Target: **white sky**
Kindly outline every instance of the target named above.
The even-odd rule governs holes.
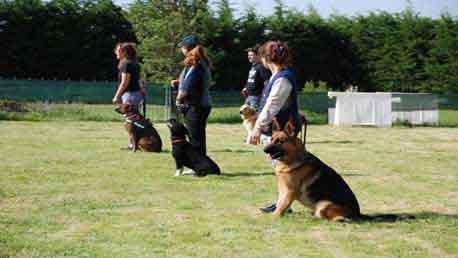
[[[391,12],[389,13],[399,12],[405,9],[407,5],[407,0],[344,0],[283,0],[286,6],[295,8],[301,11],[306,11],[309,5],[312,4],[318,11],[320,15],[327,17],[333,13],[350,16],[354,16],[360,14],[364,15],[372,11],[381,10]],[[458,0],[411,0],[411,2],[415,11],[420,13],[420,15],[435,18],[439,18],[441,13],[447,12],[457,19],[458,17]],[[231,0],[230,2],[232,7],[240,12],[245,9],[248,4],[256,7],[257,13],[265,16],[271,14],[275,5],[274,0]],[[115,3],[125,6],[134,1],[132,0],[114,0]],[[215,1],[210,0],[211,3]]]

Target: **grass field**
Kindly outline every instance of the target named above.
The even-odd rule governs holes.
[[[100,104],[96,105],[90,104],[47,104],[35,102],[36,103],[23,103],[24,107],[29,111],[23,113],[7,112],[1,111],[1,100],[0,102],[0,120],[27,121],[103,121],[107,122],[112,121],[122,121],[123,117],[113,111],[114,107],[113,105]],[[235,105],[230,107],[218,106],[213,108],[209,119],[209,123],[231,123],[240,124],[241,120],[239,114],[239,106]],[[439,111],[439,127],[458,127],[458,109],[445,109]],[[164,121],[166,117],[165,107],[158,105],[147,105],[147,116],[155,122]],[[315,124],[322,125],[328,123],[327,113],[318,113],[302,108],[301,113],[306,114],[309,124]]]
[[[310,126],[308,148],[341,173],[357,195],[363,212],[367,214],[386,213],[407,213],[417,217],[413,220],[390,223],[334,223],[313,219],[306,210],[297,204],[293,205],[294,213],[279,220],[258,212],[258,208],[275,199],[275,176],[259,147],[242,145],[244,133],[240,125],[210,124],[208,131],[209,153],[221,166],[224,175],[217,177],[173,177],[174,163],[169,151],[168,133],[163,124],[156,125],[165,142],[166,152],[159,154],[135,153],[118,151],[127,140],[120,122],[99,122],[65,121],[28,122],[0,121],[0,257],[290,257],[439,257],[443,258],[458,257],[458,130],[454,128],[413,128],[397,127],[389,129],[363,128],[334,128],[327,126]]]
[[[109,121],[122,121],[123,117],[114,111],[115,105],[100,105],[78,104],[54,104],[32,103],[23,103],[28,112],[19,113],[11,112],[5,112],[0,109],[0,120],[27,121]],[[229,107],[213,107],[209,121],[211,123],[241,123],[241,119],[239,113],[239,106],[233,106]],[[147,117],[156,122],[166,120],[166,110],[164,106],[156,105],[147,105]],[[327,124],[327,114],[313,112],[306,110],[301,111],[307,115],[308,119],[311,124]],[[458,118],[456,123],[458,127]]]

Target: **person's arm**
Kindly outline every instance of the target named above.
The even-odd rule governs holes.
[[[256,74],[255,77],[255,86],[257,91],[262,91],[265,85],[265,81],[269,79],[270,78],[266,78],[265,70],[266,69],[261,66],[263,65],[259,65],[257,68]]]
[[[145,97],[147,94],[146,87],[142,81],[140,81],[140,91],[143,97]]]
[[[119,103],[119,98],[124,91],[128,86],[131,78],[131,74],[130,73],[122,72],[121,75],[121,81],[118,87],[114,97],[113,96],[112,102],[115,104]]]
[[[198,84],[201,83],[202,77],[201,69],[195,68],[189,68],[193,70],[190,70],[188,75],[186,75],[183,81],[180,85],[177,97],[176,98],[176,103],[179,104],[183,103],[186,96],[188,96],[189,89],[193,87],[198,87],[197,83]]]
[[[279,78],[272,87],[272,89],[266,101],[266,103],[258,117],[254,127],[256,129],[260,129],[269,125],[272,121],[274,117],[280,110],[288,99],[292,90],[292,86],[288,79],[284,78]]]
[[[253,130],[250,136],[250,144],[257,144],[259,141],[261,132],[261,128],[269,126],[272,121],[274,117],[281,109],[285,103],[287,101],[293,87],[289,81],[285,78],[281,78],[276,80],[269,95],[263,108],[258,117]]]

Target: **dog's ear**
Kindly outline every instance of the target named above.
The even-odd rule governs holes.
[[[286,124],[283,131],[289,136],[295,136],[295,127],[293,121],[290,119]]]
[[[273,132],[278,131],[282,130],[281,129],[281,128],[276,118],[273,118],[272,123],[272,130]]]

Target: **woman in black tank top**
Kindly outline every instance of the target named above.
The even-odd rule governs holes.
[[[119,79],[120,83],[114,96],[112,100],[114,104],[119,104],[119,98],[122,97],[122,103],[134,105],[138,109],[139,106],[144,96],[144,90],[140,84],[140,80],[139,76],[140,70],[139,64],[137,62],[137,56],[136,51],[132,43],[120,43],[115,50],[115,53],[120,61],[118,66],[119,72]]]

